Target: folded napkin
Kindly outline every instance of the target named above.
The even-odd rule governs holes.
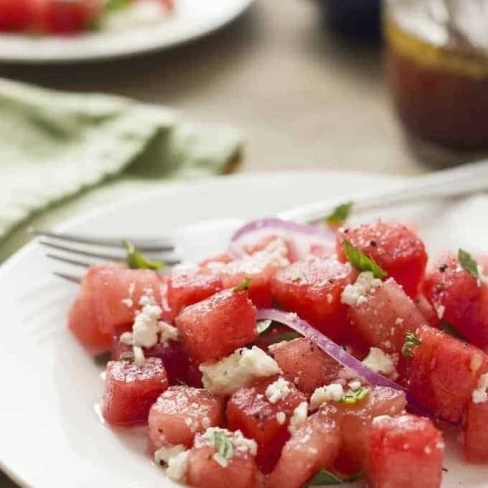
[[[222,173],[241,157],[242,139],[240,132],[229,128],[201,125],[184,120],[174,111],[163,107],[143,104],[119,97],[95,94],[69,94],[42,89],[19,83],[0,79],[0,262],[27,240],[26,226],[32,224],[48,227],[62,219],[103,203],[113,201],[160,184],[163,180],[193,178]]]

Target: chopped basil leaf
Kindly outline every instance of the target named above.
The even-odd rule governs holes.
[[[441,327],[444,332],[448,334],[465,342],[469,341],[461,334],[451,325],[445,321],[441,321]]]
[[[360,388],[356,390],[352,390],[342,396],[342,397],[339,401],[339,403],[350,405],[354,404],[361,400],[365,399],[369,392],[368,388],[360,387],[362,388]]]
[[[326,217],[326,223],[330,225],[339,225],[345,222],[349,216],[352,210],[353,206],[353,202],[347,202],[336,207],[331,214]]]
[[[367,271],[371,271],[376,278],[383,278],[387,276],[387,274],[373,259],[369,257],[359,250],[349,241],[345,241],[343,244],[343,248],[348,261],[350,262],[353,267],[362,272]]]
[[[342,478],[339,476],[323,469],[318,472],[310,482],[305,485],[306,487],[315,486],[320,486],[335,485],[347,483],[351,483],[360,479],[364,476],[362,472],[360,472],[347,478]]]
[[[269,344],[274,344],[286,341],[287,342],[291,341],[295,339],[303,337],[301,335],[295,332],[287,332],[280,335],[279,335],[272,339]]]
[[[414,334],[409,332],[410,333],[406,333],[405,339],[406,338],[405,342],[402,348],[402,353],[405,358],[412,361],[413,357],[412,349],[417,346],[422,344],[422,343]]]
[[[97,365],[104,366],[111,360],[111,355],[110,351],[107,351],[94,356],[94,361]]]
[[[145,258],[136,248],[132,243],[125,240],[123,244],[127,252],[126,262],[130,269],[147,269],[156,271],[162,269],[167,265],[163,262],[159,261],[155,261]]]
[[[222,459],[229,460],[233,457],[234,452],[233,445],[231,441],[224,432],[217,431],[213,433],[213,443],[216,449],[217,453]]]
[[[243,290],[248,290],[251,284],[251,278],[247,277],[245,277],[242,283],[237,286],[233,289],[234,292],[245,291]]]
[[[480,279],[478,264],[472,257],[469,253],[462,249],[458,249],[458,259],[462,267],[476,279]]]
[[[107,0],[104,6],[104,12],[110,12],[122,10],[126,8],[130,5],[130,0]]]
[[[272,324],[272,320],[262,320],[257,322],[257,330],[258,334],[262,334],[267,331],[268,331]]]

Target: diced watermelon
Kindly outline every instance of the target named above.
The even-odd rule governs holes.
[[[173,385],[182,383],[191,386],[198,387],[202,386],[201,380],[202,374],[199,370],[197,365],[191,360],[180,342],[171,340],[165,343],[159,343],[153,347],[149,348],[143,348],[144,357],[156,357],[162,360],[166,370],[169,384]],[[132,352],[132,346],[124,343],[120,341],[121,334],[129,329],[120,328],[113,336],[112,341],[111,356],[112,360],[118,360],[122,357]]]
[[[261,476],[257,468],[254,456],[246,450],[234,448],[232,457],[227,461],[226,465],[223,466],[215,460],[216,448],[210,445],[200,435],[196,437],[194,446],[190,452],[188,462],[188,468],[186,478],[188,485],[198,488],[256,488],[262,485],[261,480]]]
[[[461,266],[457,258],[451,255],[446,255],[438,262],[435,269],[427,275],[423,287],[425,295],[437,311],[440,317],[475,345],[488,352],[488,287],[483,283],[479,282]]]
[[[0,0],[0,31],[19,31],[27,29],[32,26],[33,16],[32,0]]]
[[[443,419],[456,423],[460,421],[470,399],[472,392],[476,387],[480,376],[488,369],[488,357],[480,350],[438,330],[425,326],[418,330],[416,334],[421,344],[412,349],[413,357],[409,381],[409,391],[416,400],[430,412]]]
[[[274,275],[283,265],[282,260],[269,255],[256,254],[258,255],[241,258],[226,265],[221,272],[222,281],[224,288],[232,288],[239,285],[247,278],[251,279],[249,290],[249,296],[256,307],[267,308],[271,307],[272,303],[271,288],[271,280]]]
[[[336,461],[336,468],[339,472],[349,475],[355,474],[363,469],[366,446],[366,439],[374,418],[381,415],[400,415],[406,407],[406,398],[403,392],[384,387],[372,387],[364,400],[359,401],[352,405],[333,402],[329,402],[320,408],[326,416],[340,426],[341,432],[341,445],[339,455]]]
[[[93,280],[96,275],[103,270],[109,270],[115,267],[120,269],[120,265],[108,265],[104,264],[91,266],[81,283],[80,290],[77,298],[71,307],[68,316],[68,326],[71,331],[86,349],[92,354],[97,354],[106,351],[110,348],[111,337],[110,333],[102,332],[100,329],[98,317],[95,312],[94,303]]]
[[[101,332],[113,333],[116,327],[126,325],[134,320],[135,312],[141,308],[139,300],[149,292],[153,294],[156,303],[161,304],[161,296],[160,292],[161,282],[159,276],[152,270],[137,270],[112,267],[103,267],[93,276],[92,287],[95,308],[98,318]]]
[[[255,340],[255,345],[267,352],[269,351],[269,347],[280,342],[284,340],[289,340],[290,337],[298,337],[298,334],[288,327],[281,324],[276,323],[268,330],[260,334],[256,341]]]
[[[327,385],[337,378],[337,376],[342,367],[339,363],[319,349],[313,342],[305,338],[301,338],[286,342],[281,342],[270,347],[270,352],[282,370],[285,377],[292,382],[303,392],[309,395],[313,393],[315,389],[323,385]]]
[[[185,307],[199,302],[209,297],[222,290],[222,280],[218,275],[209,270],[200,268],[195,269],[179,270],[173,271],[169,277],[168,282],[168,293],[167,297],[169,306],[176,315]]]
[[[304,425],[298,428],[285,445],[283,449],[277,465],[269,477],[266,486],[268,488],[300,488],[314,476],[321,469],[331,470],[334,461],[339,451],[341,437],[339,427],[325,416],[321,411],[309,417]]]
[[[376,261],[378,265],[400,284],[408,295],[413,298],[417,296],[420,283],[424,275],[427,262],[427,255],[424,244],[414,232],[404,225],[397,223],[387,223],[380,220],[372,223],[353,227],[340,228],[337,234],[337,254],[341,260],[346,261],[343,246],[344,241],[349,241],[358,249]]]
[[[290,393],[284,398],[280,399],[274,404],[270,403],[265,394],[267,388],[274,380],[261,381],[254,386],[240,389],[232,395],[227,405],[226,415],[229,429],[234,430],[239,430],[248,438],[255,439],[258,445],[257,463],[263,472],[267,473],[271,471],[279,458],[282,447],[289,437],[288,428],[289,422],[295,408],[302,402],[306,401],[305,395],[298,390],[291,382],[287,382]],[[277,417],[278,412],[282,412],[285,416],[284,422],[280,423]]]
[[[419,311],[424,317],[426,320],[428,325],[435,328],[440,328],[441,324],[441,321],[436,310],[435,310],[433,306],[423,295],[419,295],[415,300],[414,298],[414,303],[417,307]]]
[[[185,308],[175,320],[180,333],[181,341],[192,358],[198,362],[215,361],[234,352],[237,348],[245,346],[255,340],[257,336],[256,321],[256,311],[246,291],[235,292],[231,290],[225,290],[203,301]]]
[[[440,488],[442,473],[442,464],[444,445],[442,434],[434,426],[430,420],[410,415],[405,415],[395,418],[388,416],[380,417],[374,420],[367,442],[367,451],[365,472],[369,488],[410,488],[414,487],[431,488]]]
[[[465,437],[464,442],[465,454],[468,461],[472,463],[488,464],[488,402],[476,403],[470,401],[468,404],[465,425]]]
[[[171,386],[162,394],[152,406],[149,415],[149,435],[152,447],[157,449],[163,446],[174,445],[183,445],[191,448],[196,433],[204,432],[210,426],[222,426],[224,422],[224,400],[206,390],[193,388],[185,386]]]
[[[168,386],[167,376],[162,361],[157,358],[148,358],[141,367],[129,361],[112,361],[108,363],[106,371],[106,380],[104,394],[102,402],[102,413],[105,420],[111,425],[133,425],[147,422],[149,410],[160,394],[166,390]]]
[[[274,299],[280,307],[288,311],[296,312],[302,318],[334,340],[338,340],[345,337],[348,323],[345,305],[341,303],[341,295],[345,286],[355,280],[357,273],[348,263],[343,264],[331,258],[326,260],[315,259],[299,262],[281,270],[273,277],[271,286]]]
[[[392,278],[372,289],[365,295],[365,300],[358,300],[357,304],[350,307],[349,314],[352,323],[359,337],[370,347],[377,347],[388,353],[400,353],[404,344],[406,332],[414,332],[421,326],[426,323],[426,319],[419,311],[413,302]]]

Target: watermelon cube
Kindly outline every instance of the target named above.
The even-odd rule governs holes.
[[[349,308],[349,316],[359,338],[370,347],[377,347],[388,353],[400,353],[405,342],[406,333],[415,331],[427,321],[413,302],[405,293],[403,289],[394,280],[390,279],[377,287],[371,288],[363,298]]]
[[[224,400],[205,390],[184,386],[171,386],[162,394],[152,406],[149,413],[149,435],[152,447],[157,449],[163,446],[176,445],[192,446],[195,435],[204,431],[208,428],[214,426],[222,426],[224,422]]]
[[[125,325],[133,322],[136,311],[141,310],[140,299],[151,293],[157,305],[161,303],[161,281],[156,272],[149,270],[120,268],[112,266],[99,269],[92,279],[92,291],[94,298],[94,305],[98,319],[100,330],[105,333],[113,333],[116,327]]]
[[[468,404],[465,423],[465,441],[464,445],[466,458],[470,463],[488,464],[488,402],[475,403],[471,401]]]
[[[220,277],[216,274],[208,269],[196,268],[197,269],[177,270],[173,271],[168,279],[168,290],[167,295],[168,305],[176,315],[185,307],[201,301],[209,297],[222,290],[222,282]]]
[[[405,415],[397,417],[385,416],[377,417],[374,421],[367,439],[365,474],[370,488],[410,488],[414,487],[431,488],[440,488],[442,473],[442,464],[444,445],[442,434],[434,426],[430,420],[410,415]]]
[[[234,444],[232,448],[232,456],[228,459],[218,458],[216,447],[209,440],[208,433],[196,437],[194,446],[189,453],[188,468],[186,475],[186,480],[189,485],[198,488],[254,488],[262,486],[262,478],[255,461],[255,446],[253,442],[248,440]],[[238,438],[243,438],[238,434]]]
[[[331,470],[334,461],[339,452],[341,439],[339,427],[325,416],[321,411],[310,416],[307,420],[292,436],[286,443],[276,466],[270,475],[267,482],[267,488],[300,488],[306,483],[321,469]]]
[[[412,350],[413,358],[410,371],[409,384],[409,390],[412,396],[426,409],[442,419],[457,423],[461,420],[462,416],[481,375],[488,370],[488,357],[480,350],[438,330],[424,326],[416,334],[421,343]]]
[[[406,398],[404,392],[385,387],[374,387],[369,390],[366,398],[353,404],[340,403],[331,401],[323,405],[320,410],[340,427],[341,433],[341,446],[335,466],[338,471],[347,475],[354,475],[363,469],[366,447],[366,439],[369,433],[374,418],[381,415],[390,415],[394,416],[403,413],[406,406]]]
[[[327,385],[337,378],[339,371],[343,368],[340,364],[317,347],[315,343],[305,338],[300,338],[287,342],[283,342],[270,346],[270,352],[283,372],[284,376],[298,387],[297,388],[309,396],[320,386]]]
[[[427,275],[423,287],[425,295],[432,304],[440,317],[475,345],[488,352],[488,288],[485,283],[480,282],[461,266],[457,258],[451,255],[447,255],[440,260],[433,271]]]
[[[224,290],[203,301],[185,308],[174,321],[179,330],[181,340],[190,357],[198,362],[206,362],[215,361],[232,353],[238,348],[248,345],[257,338],[256,319],[256,310],[248,296],[247,291]]]
[[[432,327],[440,329],[441,327],[441,320],[439,317],[439,315],[431,303],[427,299],[424,295],[420,295],[415,299],[413,300],[419,311],[423,315],[426,320],[428,325]]]
[[[162,392],[166,390],[168,386],[167,374],[161,360],[157,358],[148,358],[141,367],[130,361],[112,361],[107,364],[105,389],[102,401],[102,413],[104,418],[109,424],[121,426],[126,425],[142,424],[147,422],[150,408]]]
[[[313,259],[296,263],[279,271],[272,279],[271,286],[274,299],[279,306],[287,311],[294,312],[326,335],[335,340],[343,339],[347,334],[347,327],[348,323],[346,307],[341,301],[341,295],[345,286],[352,283],[357,276],[357,272],[348,264],[339,263],[335,258],[328,259]]]
[[[351,242],[355,247],[370,257],[398,283],[410,297],[415,298],[418,293],[419,286],[424,275],[428,257],[423,242],[413,231],[406,226],[399,223],[388,223],[380,220],[375,222],[354,227],[341,228],[337,233],[337,254],[342,261],[346,261],[343,245],[346,240]]]
[[[263,472],[267,473],[271,471],[279,458],[282,447],[289,437],[288,426],[294,411],[302,402],[306,402],[306,397],[291,382],[285,381],[288,392],[284,397],[273,403],[268,398],[266,394],[268,388],[275,380],[260,381],[251,387],[240,389],[232,395],[227,405],[226,415],[229,429],[234,430],[240,430],[246,437],[256,440],[258,447],[257,462]]]

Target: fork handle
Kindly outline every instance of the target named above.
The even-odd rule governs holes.
[[[313,222],[323,218],[333,210],[336,205],[343,203],[345,199],[352,199],[354,203],[354,212],[361,212],[378,209],[382,207],[408,203],[424,199],[453,197],[476,193],[488,189],[488,159],[479,162],[467,164],[455,168],[439,171],[423,176],[411,178],[407,183],[400,183],[381,191],[361,193],[357,196],[346,195],[327,199],[287,210],[278,214],[278,217],[284,220],[291,220],[302,223]]]

